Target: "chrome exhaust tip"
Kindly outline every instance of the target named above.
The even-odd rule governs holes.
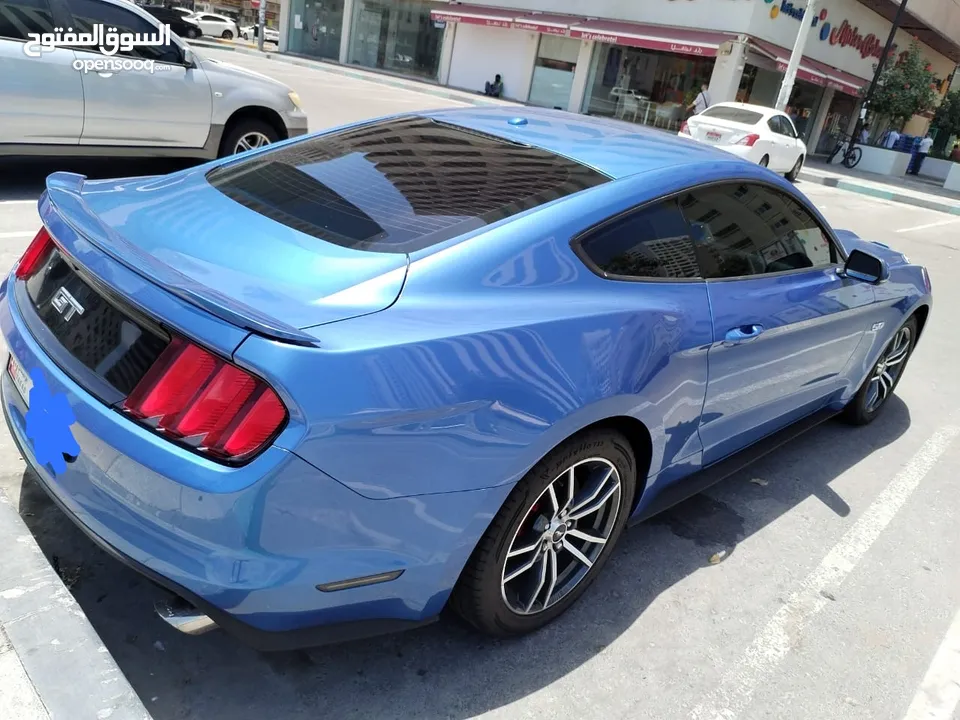
[[[160,600],[155,605],[155,611],[170,626],[183,633],[190,635],[200,635],[218,627],[215,621],[201,612],[181,598],[177,598],[170,600]]]

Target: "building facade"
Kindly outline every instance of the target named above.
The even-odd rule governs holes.
[[[504,97],[541,106],[618,118],[676,131],[702,83],[707,83],[712,101],[737,100],[765,105],[774,105],[801,21],[812,25],[788,109],[805,141],[815,151],[832,146],[834,134],[849,131],[858,111],[860,89],[868,84],[890,29],[898,0],[824,0],[813,18],[804,13],[805,0],[591,0],[587,17],[583,0],[472,0],[468,2],[432,2],[428,0],[281,0],[281,50],[425,79],[477,93],[498,73],[503,79]],[[896,39],[895,54],[904,51],[916,36],[925,59],[943,82],[938,90],[946,92],[960,56],[960,16],[952,0],[912,0]],[[929,118],[915,117],[905,130],[909,133],[924,132]]]

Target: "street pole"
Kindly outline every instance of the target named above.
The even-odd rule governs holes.
[[[865,120],[868,107],[876,88],[881,73],[886,63],[904,12],[906,8],[908,0],[902,0],[894,18],[886,43],[867,92],[862,103],[862,109],[859,115],[852,135],[854,143],[859,142],[859,136]]]
[[[267,0],[260,0],[258,18],[258,48],[261,53],[264,49],[264,29],[265,25]]]
[[[776,104],[776,110],[784,111],[789,101],[795,82],[798,69],[812,24],[817,11],[817,6],[820,0],[808,0],[807,5],[800,23],[800,27],[784,77]]]

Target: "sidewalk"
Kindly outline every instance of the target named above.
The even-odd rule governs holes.
[[[0,720],[149,720],[150,716],[69,591],[48,562],[7,496],[0,490],[0,603]]]
[[[906,204],[956,215],[960,215],[960,193],[945,190],[933,181],[918,177],[895,178],[888,176],[848,169],[838,164],[827,165],[825,160],[810,158],[799,175],[800,180],[820,184]]]
[[[521,106],[522,104],[511,101],[487,97],[481,94],[452,89],[423,80],[412,79],[375,71],[364,70],[330,61],[268,50],[260,52],[254,43],[242,40],[232,41],[206,38],[186,41],[189,45],[201,48],[212,48],[255,56],[365,81],[425,94],[478,106]]]

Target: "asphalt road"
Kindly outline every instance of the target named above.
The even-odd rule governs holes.
[[[937,304],[894,402],[880,420],[863,430],[828,423],[749,469],[653,520],[629,531],[603,575],[572,611],[548,629],[519,641],[493,642],[449,622],[408,634],[297,653],[257,654],[218,631],[195,639],[177,634],[151,614],[158,590],[93,547],[48,501],[29,476],[6,433],[0,434],[0,486],[17,501],[25,519],[141,697],[157,720],[296,718],[506,718],[544,717],[759,720],[763,718],[948,720],[956,697],[960,596],[960,492],[960,383],[956,382],[960,337],[953,314],[960,305],[960,219],[809,184],[800,186],[835,225],[896,247],[930,268]],[[437,98],[255,58],[237,57],[235,61],[276,76],[297,89],[307,106],[313,129],[381,113],[454,104]],[[0,171],[0,265],[10,267],[38,226],[35,204],[43,175],[61,166],[60,162]],[[70,165],[100,176],[162,173],[157,164]],[[709,561],[719,551],[727,555],[718,565]]]

